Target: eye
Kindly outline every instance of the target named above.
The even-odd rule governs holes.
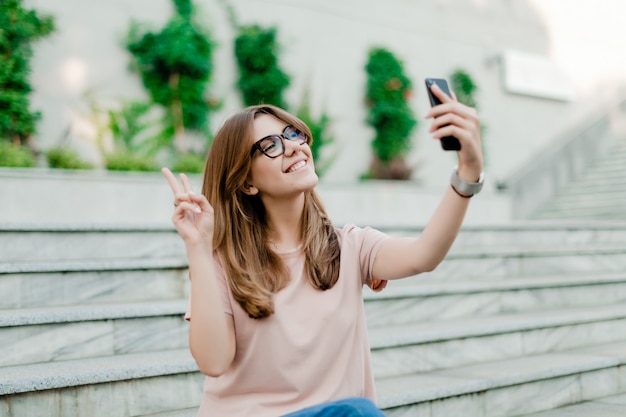
[[[299,141],[304,142],[306,141],[306,137],[303,133],[296,129],[290,126],[286,127],[283,133],[284,137],[291,141]]]
[[[277,141],[280,140],[274,137],[269,137],[271,138],[267,138],[260,143],[260,146],[263,152],[268,153],[270,153],[278,147]]]

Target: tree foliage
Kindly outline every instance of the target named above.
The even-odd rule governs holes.
[[[162,30],[155,32],[145,30],[137,23],[132,24],[126,39],[126,49],[134,56],[130,67],[138,72],[153,101],[163,106],[166,110],[166,124],[177,137],[181,138],[187,129],[203,132],[209,132],[208,114],[214,107],[206,96],[206,91],[211,79],[213,68],[212,60],[213,44],[208,31],[193,21],[193,5],[190,0],[174,0],[175,13]]]
[[[276,41],[276,28],[263,28],[257,25],[240,26],[235,41],[235,55],[239,70],[238,86],[242,94],[243,101],[246,106],[260,104],[271,104],[286,109],[286,104],[283,98],[283,90],[290,85],[289,76],[280,69],[278,59],[279,47]]]
[[[33,55],[33,43],[54,31],[54,21],[51,16],[39,15],[33,10],[25,9],[22,4],[22,0],[1,0],[0,5],[0,138],[11,141],[15,144],[25,144],[28,138],[36,132],[36,122],[41,116],[39,112],[31,111],[29,96],[32,91],[32,87],[29,81],[31,66],[30,62]]]
[[[457,69],[450,76],[451,87],[457,97],[458,101],[470,107],[477,108],[477,103],[475,97],[475,93],[477,92],[478,88],[468,73],[461,69]]]
[[[411,93],[411,80],[404,74],[403,63],[395,57],[393,53],[383,48],[378,47],[370,49],[367,63],[365,68],[367,75],[366,104],[370,110],[366,122],[375,129],[376,134],[371,143],[374,155],[383,166],[394,160],[403,159],[411,149],[411,133],[417,123],[408,104],[408,99]],[[378,177],[374,172],[374,177]]]

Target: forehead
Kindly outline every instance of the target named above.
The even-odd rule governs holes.
[[[281,134],[286,126],[289,125],[285,122],[280,120],[274,116],[266,114],[261,114],[255,118],[252,125],[253,131],[253,136],[255,141],[270,135]]]

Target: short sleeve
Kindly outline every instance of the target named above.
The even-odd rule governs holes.
[[[214,254],[214,266],[224,312],[231,315],[233,314],[232,307],[232,299],[230,289],[227,280],[226,275],[219,256]],[[190,304],[190,297],[188,303],[188,307],[184,317],[186,321],[191,321]]]
[[[358,257],[358,266],[361,278],[362,284],[368,286],[376,291],[382,290],[386,285],[386,281],[377,279],[372,276],[373,265],[379,249],[382,244],[389,236],[386,234],[370,227],[361,228],[351,224],[348,224],[338,231],[341,240],[342,252],[347,251],[356,251],[352,256]]]

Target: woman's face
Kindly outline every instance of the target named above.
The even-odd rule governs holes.
[[[300,194],[304,191],[313,189],[318,184],[318,178],[315,172],[311,150],[308,144],[284,139],[283,142],[285,150],[283,154],[274,158],[270,158],[257,149],[252,156],[252,163],[247,182],[251,185],[250,194],[259,194],[264,201],[271,198],[287,197]],[[288,124],[271,115],[261,114],[253,121],[253,141],[250,145],[251,149],[254,142],[270,135],[280,135]]]

